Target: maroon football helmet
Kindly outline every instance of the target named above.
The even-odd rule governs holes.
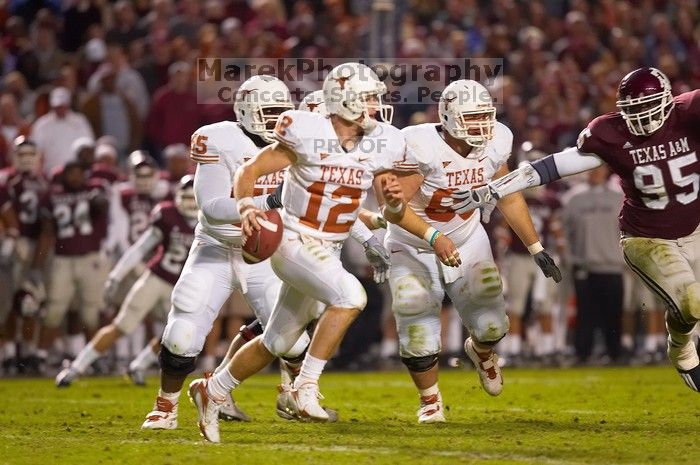
[[[670,81],[659,69],[648,67],[650,68],[640,68],[629,73],[622,79],[619,86],[616,104],[624,119],[628,128],[632,134],[639,136],[647,136],[658,130],[668,118],[674,105]]]

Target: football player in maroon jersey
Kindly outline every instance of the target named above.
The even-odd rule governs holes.
[[[11,283],[8,301],[12,303],[13,312],[7,322],[6,328],[7,334],[15,334],[19,322],[22,329],[21,359],[26,367],[34,367],[36,315],[42,302],[45,298],[44,273],[43,269],[35,273],[29,273],[31,266],[37,240],[40,230],[39,203],[45,194],[49,185],[41,170],[41,156],[35,144],[30,140],[22,136],[15,139],[12,154],[12,167],[3,173],[5,177],[4,184],[10,201],[19,223],[18,236],[15,241],[11,267],[9,269],[10,278],[6,281]],[[9,341],[5,349],[6,356],[16,357],[14,341]]]
[[[696,392],[700,392],[700,358],[692,335],[700,316],[700,203],[700,162],[698,158],[700,143],[700,89],[673,97],[668,77],[656,68],[640,68],[623,77],[618,89],[617,111],[598,116],[582,131],[574,148],[569,148],[523,166],[506,176],[477,189],[453,194],[457,199],[455,210],[464,211],[478,207],[492,209],[498,199],[527,188],[552,182],[562,177],[593,169],[605,163],[620,177],[625,199],[620,216],[621,242],[625,259],[629,266],[667,305],[666,320],[668,332],[667,355],[685,383]]]
[[[37,354],[40,358],[45,358],[48,350],[59,332],[59,328],[74,297],[78,294],[81,304],[78,310],[89,338],[96,331],[102,304],[102,288],[107,269],[100,253],[102,242],[105,238],[108,203],[108,196],[104,180],[87,180],[87,171],[78,161],[66,163],[61,175],[61,183],[52,185],[48,193],[41,202],[42,226],[36,249],[32,272],[41,269],[52,247],[55,254],[51,264],[46,314],[44,318],[39,350]]]
[[[131,288],[116,317],[107,325],[101,328],[75,359],[56,378],[56,386],[67,387],[122,336],[132,333],[149,313],[154,312],[157,318],[164,322],[170,307],[170,296],[181,271],[193,240],[198,211],[194,195],[193,176],[186,176],[181,180],[176,193],[175,202],[165,201],[158,204],[151,213],[149,226],[120,259],[110,273],[108,281],[117,285],[107,284],[105,294],[112,293],[121,281],[125,279],[136,266],[154,252],[146,270]],[[144,384],[143,372],[157,360],[157,354],[160,349],[159,339],[155,338],[137,357],[129,367],[130,374],[137,384]]]

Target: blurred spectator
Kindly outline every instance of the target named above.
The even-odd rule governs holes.
[[[85,40],[87,31],[91,25],[100,23],[102,18],[100,9],[95,5],[97,2],[89,0],[78,0],[66,10],[63,15],[63,19],[62,48],[69,52],[73,52],[77,50]]]
[[[176,62],[170,66],[169,71],[170,80],[168,84],[160,88],[154,96],[147,124],[147,133],[151,142],[159,152],[168,145],[180,143],[189,144],[191,134],[200,126],[200,110],[197,104],[197,97],[192,87],[191,76],[191,66],[184,62]]]
[[[164,149],[163,153],[163,157],[165,160],[167,180],[173,186],[177,185],[183,176],[194,173],[194,165],[190,157],[189,147],[184,144],[171,144]]]
[[[30,126],[28,122],[19,115],[16,100],[14,94],[10,93],[4,93],[0,98],[0,131],[2,135],[0,139],[0,168],[9,166],[10,162],[9,157],[11,148],[14,144],[14,140],[19,136],[27,136],[30,131]]]
[[[56,34],[53,28],[44,26],[40,26],[35,33],[35,48],[39,67],[38,72],[38,78],[41,83],[48,83],[57,77],[60,68],[68,58],[65,52],[58,47]]]
[[[135,150],[140,146],[143,133],[142,124],[135,105],[116,88],[116,73],[111,64],[106,63],[97,71],[101,76],[99,90],[91,94],[84,103],[82,109],[91,126],[95,136],[100,137],[104,135],[112,135],[117,143],[116,147],[121,159],[129,152]]]
[[[114,19],[115,23],[113,28],[108,31],[106,38],[108,42],[115,42],[126,48],[132,41],[140,38],[145,35],[145,31],[138,27],[136,14],[131,1],[125,0],[119,0],[114,5]]]
[[[55,168],[63,165],[73,158],[72,145],[77,138],[84,137],[93,138],[93,132],[88,121],[83,114],[75,112],[70,109],[71,94],[66,88],[58,87],[51,91],[49,99],[51,111],[35,121],[31,129],[31,136],[44,156],[44,173],[49,174]]]
[[[619,233],[618,214],[623,201],[623,194],[607,185],[608,167],[604,165],[588,173],[588,185],[570,198],[562,213],[562,222],[567,235],[570,262],[573,267],[577,305],[575,340],[576,355],[579,362],[586,362],[592,353],[595,329],[599,327],[605,339],[608,354],[612,360],[617,360],[620,354],[623,298],[623,277],[624,263],[619,243]]]

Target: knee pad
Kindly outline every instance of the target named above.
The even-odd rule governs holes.
[[[680,307],[681,316],[689,323],[694,323],[700,320],[700,283],[696,282],[693,282],[686,287],[681,300]]]
[[[490,260],[479,262],[473,265],[471,272],[469,274],[469,289],[471,299],[476,306],[489,306],[503,299],[502,295],[503,289],[501,277],[495,262]]]
[[[442,297],[431,291],[430,283],[426,280],[414,275],[407,275],[398,279],[395,283],[392,290],[392,297],[393,299],[392,308],[395,314],[403,316],[416,316],[425,313],[433,313],[440,308]]]
[[[263,330],[262,326],[259,320],[255,319],[253,322],[248,325],[245,325],[240,328],[239,333],[242,339],[247,342],[262,334]]]
[[[310,338],[307,332],[304,332],[298,339],[294,344],[291,349],[288,350],[281,355],[281,359],[282,358],[292,363],[303,360],[310,342]]]
[[[438,354],[434,354],[425,356],[417,357],[402,357],[401,360],[407,367],[410,371],[419,373],[428,371],[437,364],[438,360]]]
[[[304,353],[309,344],[310,339],[307,333],[303,332],[301,336],[297,336],[293,334],[278,334],[276,335],[263,333],[263,344],[273,355],[288,359],[293,359]]]
[[[174,287],[171,298],[173,307],[183,312],[190,313],[197,312],[203,305],[211,291],[214,280],[214,276],[206,270],[202,269],[194,271],[189,271],[181,276]]]
[[[159,354],[159,360],[161,368],[166,375],[177,376],[186,376],[193,372],[195,369],[196,358],[177,355],[171,352],[163,345]]]
[[[163,334],[162,341],[163,347],[167,348],[169,352],[179,356],[196,356],[200,352],[201,348],[197,348],[195,343],[196,333],[196,328],[194,324],[180,317],[174,317],[167,324]]]
[[[356,309],[361,311],[366,307],[367,301],[367,295],[365,289],[357,279],[352,277],[354,279],[346,279],[342,276],[340,286],[341,291],[344,297],[344,302],[338,306]]]
[[[471,335],[477,342],[491,344],[495,344],[503,338],[508,333],[509,327],[509,320],[507,316],[504,312],[488,311],[480,314],[473,323],[473,326],[468,328]]]

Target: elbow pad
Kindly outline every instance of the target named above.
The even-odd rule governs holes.
[[[559,173],[553,156],[551,155],[540,159],[536,160],[531,163],[532,168],[539,174],[540,180],[540,185],[553,182],[561,178]]]

